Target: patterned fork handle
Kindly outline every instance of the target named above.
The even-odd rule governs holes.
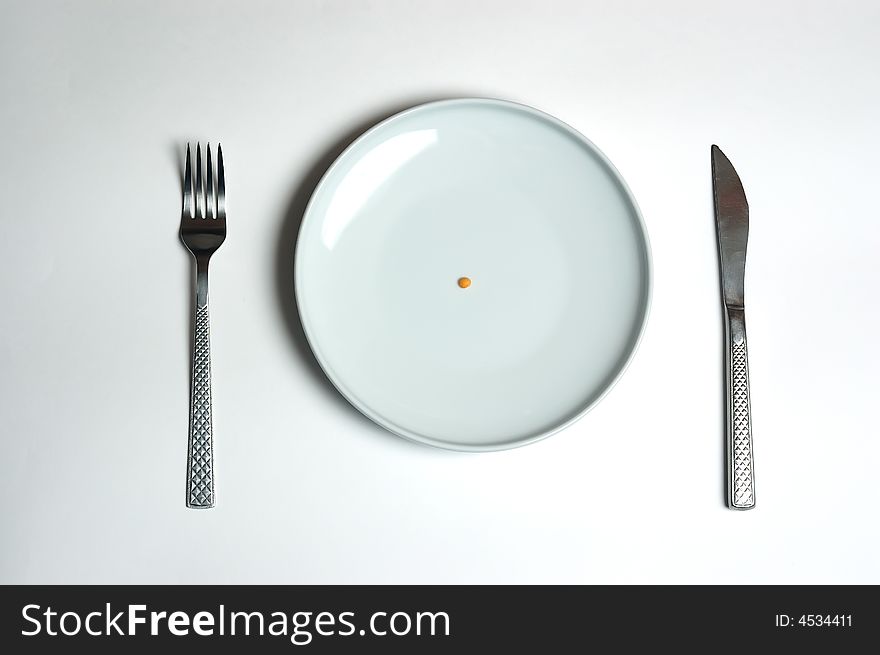
[[[726,427],[728,504],[730,508],[740,510],[752,509],[755,505],[755,484],[747,348],[744,309],[726,308],[727,322],[726,336],[727,340],[726,366],[727,370],[727,423]]]
[[[187,506],[191,508],[210,508],[214,506],[213,446],[212,433],[211,376],[210,339],[208,306],[205,298],[204,306],[198,301],[195,316],[194,342],[191,395],[191,406],[188,453],[187,484]]]

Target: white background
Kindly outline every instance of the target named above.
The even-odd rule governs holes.
[[[877,400],[878,193],[880,6],[874,2],[634,2],[562,1],[38,2],[0,2],[0,518],[0,582],[377,583],[525,582],[634,583],[880,583]],[[457,96],[495,96],[533,105],[569,123],[596,143],[622,172],[642,208],[652,242],[656,286],[646,335],[630,369],[606,399],[574,427],[534,446],[494,454],[458,455],[402,441],[361,418],[325,382],[304,344],[292,297],[292,249],[301,211],[319,175],[347,142],[378,119],[422,101]],[[212,263],[211,296],[218,507],[211,512],[184,509],[184,488],[190,355],[190,257],[178,240],[181,158],[186,140],[222,141],[227,167],[230,236]],[[746,286],[757,471],[757,509],[743,514],[724,509],[722,485],[722,335],[709,157],[712,142],[722,146],[743,178],[752,213]]]

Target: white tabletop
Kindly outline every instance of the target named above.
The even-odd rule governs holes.
[[[0,441],[0,583],[338,583],[555,582],[559,583],[880,582],[878,501],[877,344],[880,232],[877,227],[880,11],[875,3],[736,2],[433,1],[319,2],[39,2],[3,1],[0,25]],[[381,117],[426,100],[459,96],[499,97],[532,105],[567,122],[593,140],[618,167],[640,204],[652,242],[655,284],[647,333],[626,375],[600,404],[576,425],[541,443],[497,454],[456,454],[406,442],[381,430],[351,408],[326,382],[304,342],[292,295],[292,249],[302,210],[320,174],[351,139]],[[227,169],[229,238],[212,263],[211,293],[217,509],[196,512],[183,507],[190,363],[190,258],[178,239],[181,155],[186,140],[222,141]],[[743,178],[752,213],[746,285],[758,499],[752,512],[730,512],[723,503],[722,329],[708,147],[723,147]]]

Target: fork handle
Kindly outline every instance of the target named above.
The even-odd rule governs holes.
[[[726,355],[727,398],[726,427],[727,462],[727,489],[728,505],[731,509],[742,510],[752,509],[755,505],[755,485],[747,346],[744,309],[725,307],[727,344]]]
[[[214,490],[211,385],[211,366],[209,316],[207,298],[207,261],[198,260],[197,265],[195,320],[194,327],[191,396],[187,475],[187,507],[192,508],[210,508],[214,506],[215,497]]]

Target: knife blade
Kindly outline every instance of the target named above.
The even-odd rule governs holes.
[[[744,275],[749,222],[749,207],[740,178],[729,160],[717,145],[712,145],[712,164],[714,187],[716,221],[721,262],[722,291],[725,306],[744,308]]]
[[[720,261],[721,287],[725,318],[726,418],[725,438],[727,459],[726,470],[727,502],[730,509],[743,510],[752,509],[755,505],[754,451],[753,446],[744,299],[744,279],[749,221],[749,207],[740,178],[732,164],[716,144],[711,149],[714,203]]]

